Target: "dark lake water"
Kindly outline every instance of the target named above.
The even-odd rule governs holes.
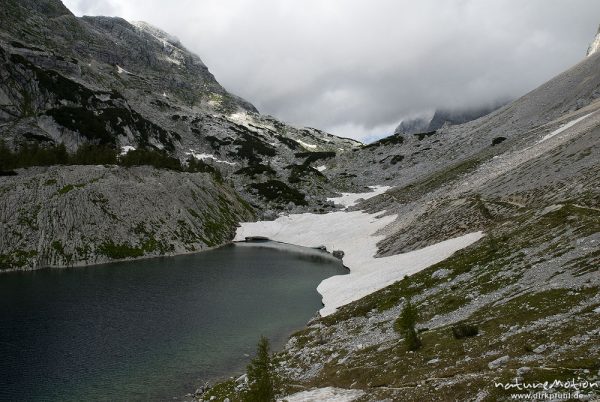
[[[110,264],[83,268],[48,270],[0,275],[0,400],[28,401],[151,400],[172,400],[194,390],[205,381],[233,375],[247,366],[261,333],[270,338],[274,347],[280,347],[291,332],[302,327],[321,308],[321,299],[315,288],[326,277],[346,273],[341,264],[326,254],[247,245],[229,246],[199,254]]]

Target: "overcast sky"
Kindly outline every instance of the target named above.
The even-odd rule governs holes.
[[[223,86],[230,91],[249,100],[263,113],[270,114],[290,123],[320,128],[339,135],[368,140],[390,134],[401,119],[426,113],[441,107],[457,108],[486,104],[501,98],[516,98],[581,60],[600,23],[600,0],[238,0],[62,0],[77,15],[107,15],[146,21],[178,37],[187,48],[198,54]]]

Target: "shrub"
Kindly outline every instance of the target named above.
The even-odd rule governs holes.
[[[507,139],[506,137],[497,137],[492,140],[492,144],[490,145],[494,146],[497,145],[501,143]]]
[[[147,165],[157,168],[168,169],[177,171],[181,171],[183,170],[179,159],[169,156],[166,152],[149,149],[139,149],[137,150],[133,150],[122,156],[119,161],[120,165],[128,167],[134,166]]]
[[[250,187],[256,190],[260,196],[270,201],[277,201],[283,203],[291,202],[297,205],[308,205],[304,194],[297,190],[288,186],[283,182],[276,180],[269,180],[262,183],[254,183],[250,184]]]
[[[65,145],[61,144],[42,147],[37,144],[26,144],[13,151],[6,145],[4,141],[0,140],[0,175],[16,175],[11,169],[24,168],[35,166],[68,165],[119,165],[127,167],[145,165],[152,166],[159,169],[168,169],[177,171],[198,172],[210,173],[216,181],[222,183],[223,179],[220,171],[214,167],[192,157],[187,160],[185,168],[177,158],[171,156],[165,151],[144,148],[130,151],[126,154],[119,157],[116,149],[107,145],[83,144],[72,154],[67,153]]]
[[[117,163],[117,151],[110,147],[102,145],[98,146],[89,144],[84,144],[79,147],[75,153],[70,158],[70,164],[83,165],[109,165]]]
[[[464,339],[462,338],[477,336],[479,332],[478,327],[474,325],[468,324],[460,324],[452,327],[452,332],[455,339]]]
[[[206,173],[210,173],[217,182],[223,183],[223,178],[221,172],[216,168],[208,164],[201,160],[194,158],[192,155],[186,162],[187,166],[185,170],[188,172],[196,173],[199,172]]]
[[[143,256],[145,254],[141,248],[131,246],[127,243],[120,244],[116,244],[111,240],[101,244],[98,248],[99,253],[113,259],[117,259],[134,258]]]

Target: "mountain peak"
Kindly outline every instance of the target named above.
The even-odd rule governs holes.
[[[65,15],[72,15],[68,8],[59,0],[18,0],[20,1],[9,0],[7,5],[4,6],[10,7],[10,3],[35,12],[51,18],[55,17],[59,17]]]
[[[141,31],[145,32],[153,36],[158,40],[165,44],[169,44],[178,47],[182,47],[180,40],[175,36],[168,33],[163,30],[152,25],[144,21],[130,21],[129,23],[134,26]]]
[[[594,39],[590,45],[587,52],[587,56],[589,56],[595,53],[599,50],[600,50],[600,27],[599,25],[598,31]]]

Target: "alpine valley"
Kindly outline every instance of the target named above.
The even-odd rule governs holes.
[[[309,247],[323,246],[343,259],[351,274],[329,278],[318,285],[325,308],[273,356],[281,382],[280,399],[291,401],[326,401],[509,400],[512,391],[494,384],[581,379],[600,381],[600,162],[600,54],[596,37],[582,61],[517,100],[471,111],[440,111],[429,121],[404,122],[393,135],[367,145],[313,128],[297,128],[262,114],[247,101],[224,90],[200,59],[169,34],[148,24],[107,17],[76,17],[58,0],[2,0],[0,18],[0,272],[99,264],[112,261],[199,252],[253,235]],[[242,401],[246,384],[241,375],[189,396],[195,400]],[[419,313],[416,328],[423,345],[415,352],[406,346],[398,318],[409,299]],[[579,390],[591,399],[600,397],[598,387]]]

